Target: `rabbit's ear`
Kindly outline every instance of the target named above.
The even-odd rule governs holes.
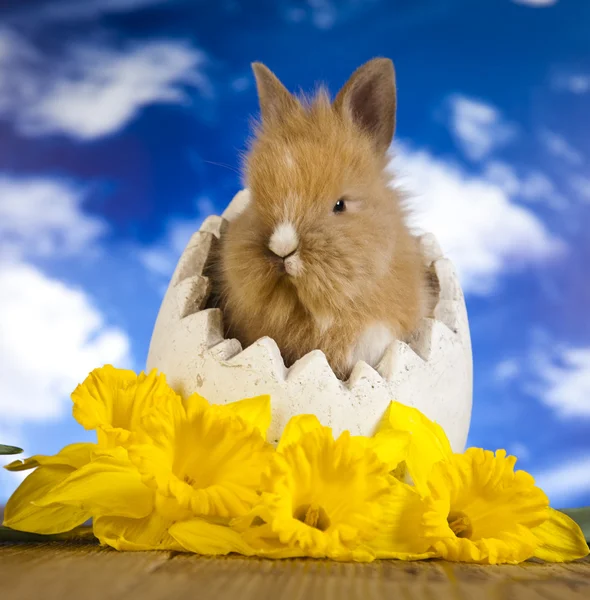
[[[271,70],[262,63],[256,62],[251,65],[255,76],[262,120],[268,122],[281,117],[286,111],[291,110],[297,107],[297,101],[289,92]]]
[[[385,58],[376,58],[364,64],[355,71],[336,97],[333,104],[335,109],[341,113],[348,113],[358,126],[370,135],[373,140],[378,151],[384,153],[391,144],[395,128],[396,96],[395,73],[392,61]]]

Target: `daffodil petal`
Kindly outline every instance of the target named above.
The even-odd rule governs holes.
[[[537,538],[539,545],[535,552],[535,557],[550,562],[564,562],[576,560],[587,556],[590,551],[583,534],[578,524],[565,514],[553,509],[549,509],[549,517],[544,523],[534,528],[533,533]]]
[[[417,444],[423,445],[427,444],[431,453],[436,455],[436,462],[447,459],[452,454],[452,450],[446,434],[441,426],[426,417],[422,412],[417,409],[392,400],[388,407],[377,428],[376,433],[387,430],[401,430],[409,432],[414,437]]]
[[[59,465],[70,466],[74,468],[79,468],[90,461],[93,453],[97,447],[94,443],[76,443],[68,445],[63,448],[55,455],[35,455],[27,459],[14,461],[3,468],[13,472],[27,470],[38,467],[40,465]]]
[[[225,416],[229,413],[240,417],[247,423],[257,429],[265,439],[271,420],[271,411],[270,396],[266,395],[258,396],[224,404],[215,404],[211,405],[208,401],[197,393],[193,393],[185,402],[186,412],[189,419],[193,418],[207,409],[218,411],[221,415]]]
[[[301,547],[295,546],[290,546],[283,544],[277,539],[270,539],[258,539],[256,544],[253,548],[254,555],[270,559],[280,559],[306,557],[306,552]]]
[[[78,385],[72,394],[73,405],[73,417],[87,430],[97,430],[100,445],[116,445],[127,442],[132,433],[141,434],[140,423],[141,417],[151,406],[161,404],[167,398],[172,399],[181,404],[181,400],[168,385],[163,374],[159,374],[154,370],[148,374],[143,373],[137,374],[129,370],[117,369],[110,365],[93,370],[82,384]]]
[[[280,453],[288,446],[298,442],[303,435],[321,427],[322,426],[317,417],[311,414],[303,414],[301,415],[297,415],[291,418],[285,427],[282,433],[277,449]]]
[[[381,431],[371,438],[366,438],[368,441],[368,447],[374,451],[380,460],[388,465],[389,470],[395,469],[406,457],[411,438],[410,433],[403,431]]]
[[[245,399],[218,406],[230,411],[240,417],[249,424],[259,430],[263,438],[266,439],[267,432],[271,422],[271,404],[269,395],[262,395],[255,397]]]
[[[239,533],[229,527],[210,523],[202,519],[192,519],[192,520],[176,523],[170,527],[169,533],[185,550],[203,555],[225,555],[231,553],[238,553],[247,556],[253,555],[253,550],[242,538]]]
[[[210,403],[203,397],[196,393],[192,393],[184,402],[186,413],[189,420],[194,418],[210,407]]]
[[[252,515],[267,514],[266,506],[258,505],[247,518],[241,518],[235,519],[231,522],[231,526],[235,529],[240,532],[245,542],[252,548],[254,555],[272,559],[277,559],[301,557],[306,556],[306,551],[298,545],[290,545],[281,542],[277,533],[273,530],[271,524],[264,522],[256,525],[252,525]]]
[[[27,476],[8,500],[4,512],[4,525],[13,529],[32,533],[51,534],[66,532],[80,525],[90,518],[91,514],[87,509],[70,506],[58,505],[42,507],[37,504],[42,499],[73,472],[73,467],[61,465],[41,466]]]
[[[73,409],[73,417],[86,429],[95,429],[101,425],[108,424],[112,426],[121,426],[122,422],[129,423],[133,396],[127,392],[133,389],[138,376],[131,370],[116,369],[111,365],[105,365],[104,367],[93,370],[82,384],[78,385],[71,396],[74,404]],[[115,404],[119,413],[120,418],[116,419],[114,414]]]
[[[149,436],[149,442],[154,446],[168,453],[172,452],[179,429],[186,418],[186,411],[181,399],[173,394],[161,398],[157,404],[145,410],[140,419],[141,424],[140,429]]]
[[[482,564],[518,564],[532,557],[535,547],[535,538],[529,529],[521,525],[516,525],[513,531],[498,533],[496,537],[484,538],[473,541],[466,538],[447,537],[434,543],[434,547],[443,559],[456,562],[468,562]]]
[[[94,517],[103,516],[116,516],[138,518],[146,517],[153,509],[153,492],[142,483],[139,472],[121,452],[111,456],[106,455],[100,456],[86,465],[76,470],[35,503],[39,506],[48,506],[58,504],[73,506],[90,511]]]
[[[168,533],[168,529],[172,522],[153,511],[146,517],[139,519],[102,516],[95,519],[93,523],[93,530],[95,535],[103,545],[107,545],[121,551],[133,551],[166,550],[183,551],[183,547]]]
[[[422,536],[422,519],[424,512],[424,505],[420,496],[412,487],[400,482],[395,482],[392,486],[387,501],[384,505],[382,523],[376,536],[365,544],[374,553],[377,559],[385,559],[418,560],[432,557],[436,554],[432,549],[429,541]]]
[[[440,461],[449,459],[452,455],[452,450],[447,437],[442,427],[424,416],[418,409],[396,402],[391,402],[377,428],[376,435],[383,431],[398,430],[407,432],[411,435],[406,460],[409,473],[418,490],[423,494],[428,494],[427,484],[429,475],[433,465]]]
[[[7,470],[12,472],[16,472],[28,470],[33,469],[39,466],[39,460],[40,455],[36,455],[25,459],[18,459],[2,467]]]

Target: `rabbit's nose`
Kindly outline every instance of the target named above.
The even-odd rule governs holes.
[[[278,257],[284,259],[296,252],[299,245],[299,239],[296,231],[291,222],[283,222],[276,227],[270,238],[268,246],[269,250]]]

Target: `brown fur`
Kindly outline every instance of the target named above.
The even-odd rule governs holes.
[[[323,89],[310,102],[295,99],[266,67],[254,64],[260,98],[262,119],[245,162],[245,181],[253,199],[247,209],[230,224],[222,240],[220,263],[221,301],[230,334],[247,346],[265,335],[276,341],[288,366],[313,349],[322,349],[335,373],[344,380],[350,373],[352,351],[362,332],[373,323],[386,323],[394,337],[407,338],[428,310],[429,296],[426,275],[418,245],[406,226],[399,198],[389,186],[384,170],[395,121],[395,88],[392,62],[378,58],[356,71],[332,104]],[[299,254],[304,272],[295,277],[283,273],[269,256],[268,243],[275,227],[286,219],[292,221],[300,238]],[[349,199],[347,212],[334,214],[333,205],[341,198]]]

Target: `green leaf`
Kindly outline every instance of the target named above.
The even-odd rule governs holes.
[[[19,454],[23,452],[23,450],[17,447],[4,445],[0,444],[0,455],[8,455]]]
[[[71,531],[58,534],[44,535],[18,531],[4,526],[0,525],[0,543],[4,542],[21,543],[43,543],[55,541],[61,541],[91,543],[97,542],[91,526],[82,526],[75,528]]]
[[[560,511],[567,515],[577,523],[580,527],[585,537],[586,541],[590,542],[590,507],[581,507],[583,508],[564,509],[560,509]]]

